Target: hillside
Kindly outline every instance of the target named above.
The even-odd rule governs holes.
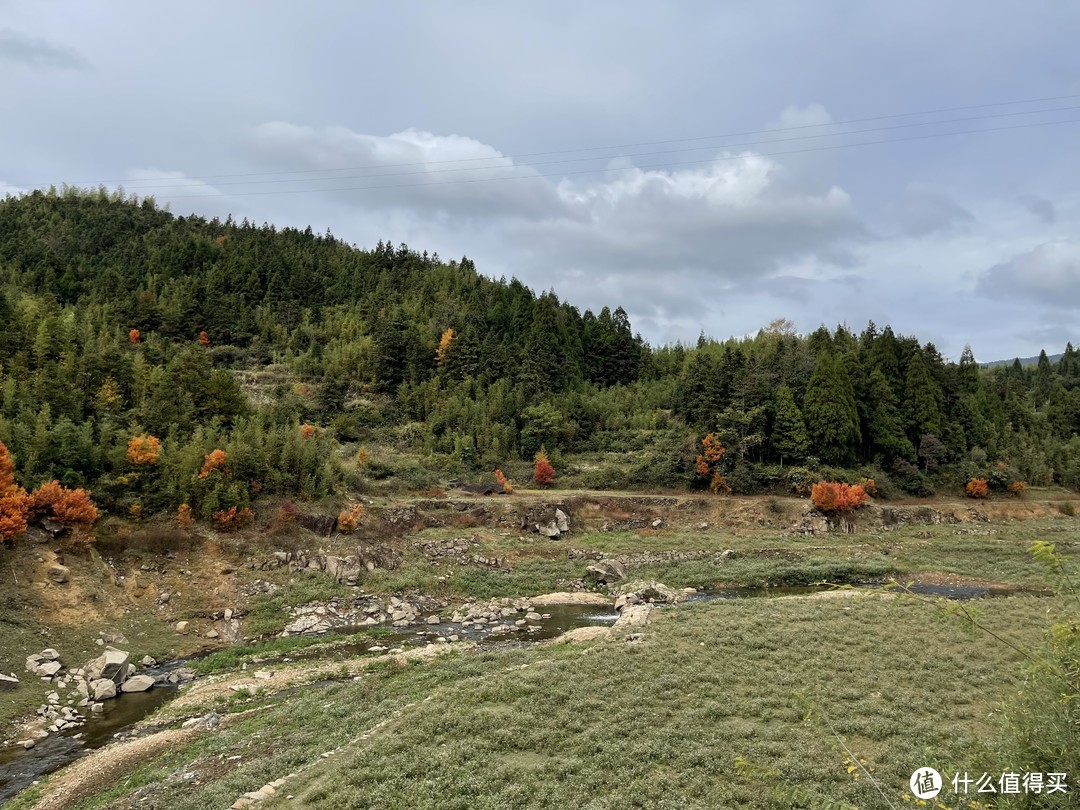
[[[957,363],[945,362],[934,346],[871,324],[858,336],[842,327],[801,337],[778,324],[745,340],[699,340],[697,347],[644,345],[621,309],[582,313],[551,293],[536,295],[519,282],[485,278],[466,257],[454,262],[385,242],[366,252],[326,234],[172,215],[147,200],[69,189],[0,201],[0,439],[14,457],[16,481],[28,489],[54,479],[68,487],[89,487],[98,506],[114,513],[144,515],[188,505],[197,519],[249,506],[261,496],[310,499],[391,488],[431,488],[451,479],[486,479],[500,466],[514,481],[530,477],[532,456],[545,447],[565,486],[699,488],[721,491],[796,493],[818,477],[873,478],[882,494],[956,492],[973,476],[1002,491],[1015,481],[1080,487],[1080,354],[1070,346],[1053,366],[980,370],[969,351]]]

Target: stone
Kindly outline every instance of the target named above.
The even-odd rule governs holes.
[[[88,680],[93,681],[104,678],[110,679],[117,684],[123,683],[132,668],[129,662],[130,657],[129,653],[107,645],[101,656],[89,662],[85,667]]]
[[[148,675],[135,675],[125,681],[121,687],[121,691],[125,693],[142,692],[149,690],[155,683],[155,677]]]
[[[528,612],[525,617],[526,620],[532,622],[538,621],[542,618],[540,614],[535,612]]]
[[[8,691],[17,688],[20,682],[13,674],[10,676],[0,674],[0,691]]]
[[[27,739],[17,743],[27,750],[31,749],[35,747],[36,743],[33,739]]]
[[[97,714],[103,713],[104,709],[104,704],[100,702],[96,702],[91,705],[91,712]]]
[[[157,661],[152,657],[146,654],[141,660],[141,664],[146,667],[153,667],[157,665]]]
[[[562,510],[557,508],[555,511],[555,524],[560,533],[568,532],[570,529],[569,518]]]
[[[67,582],[71,571],[65,566],[57,564],[53,564],[47,571],[47,575],[50,580],[57,584],[63,584]]]
[[[40,653],[40,659],[46,661],[55,661],[59,660],[60,656],[59,652],[56,650],[51,648],[47,648]]]
[[[612,559],[604,559],[597,561],[594,565],[590,565],[586,570],[586,574],[597,583],[614,583],[623,581],[626,577],[626,571],[624,566],[616,560]]]
[[[176,623],[175,628],[176,632],[181,633],[185,633],[189,625],[189,621],[180,621]]]
[[[441,618],[437,615],[432,615],[427,618],[427,623],[431,625],[441,624]]]
[[[62,668],[62,664],[58,661],[50,661],[45,663],[39,664],[35,670],[37,674],[50,677],[56,674]]]
[[[268,680],[273,678],[274,673],[270,671],[259,670],[254,672],[254,678],[262,680]]]
[[[206,633],[206,638],[213,639],[217,639],[220,635],[216,629],[212,629]]]
[[[129,642],[122,633],[106,632],[102,632],[101,637],[107,645],[117,644],[128,644]]]
[[[115,682],[108,678],[94,679],[90,684],[90,688],[92,692],[94,701],[100,701],[116,697],[116,686]]]
[[[168,592],[161,592],[158,597],[158,602],[163,605],[168,603],[171,599],[171,594]]]
[[[651,524],[652,528],[656,529],[662,527],[663,521],[658,518],[653,520]]]

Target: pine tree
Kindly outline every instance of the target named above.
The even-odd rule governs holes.
[[[939,438],[943,432],[943,419],[940,401],[941,397],[940,390],[932,378],[921,351],[916,350],[909,361],[906,378],[904,403],[907,416],[906,425],[913,443],[921,440],[922,435],[929,434]]]
[[[870,412],[868,424],[872,449],[890,458],[900,457],[914,462],[915,454],[913,445],[905,434],[898,407],[892,388],[883,372],[879,369],[875,369],[870,376],[869,398]]]
[[[824,350],[819,356],[808,386],[803,410],[811,443],[811,449],[826,463],[842,465],[853,463],[861,437],[857,411],[849,380],[843,372],[841,362]]]
[[[795,401],[790,388],[786,385],[782,385],[777,389],[774,401],[775,409],[772,436],[772,448],[774,453],[778,455],[782,467],[785,457],[795,460],[799,460],[805,457],[809,446],[809,441],[803,415]]]

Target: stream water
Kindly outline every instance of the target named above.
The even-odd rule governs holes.
[[[427,645],[439,637],[456,636],[486,645],[530,643],[552,638],[577,627],[614,624],[618,616],[613,610],[600,605],[536,605],[535,609],[547,618],[529,624],[539,625],[540,631],[492,634],[489,630],[461,627],[455,624],[416,625],[403,631],[370,633],[370,627],[342,627],[336,633],[355,637],[344,643],[298,650],[287,655],[257,659],[257,666],[263,667],[286,662],[373,654],[371,648],[395,649]],[[175,696],[176,686],[157,686],[146,692],[124,694],[116,699],[105,701],[103,714],[89,715],[84,726],[41,739],[33,749],[26,750],[18,746],[0,750],[0,805],[35,781],[114,739],[116,734],[129,728]],[[831,589],[828,585],[765,588],[728,587],[698,592],[687,599],[691,603],[721,599],[766,598],[808,594]],[[964,599],[1012,595],[1018,591],[971,586],[916,584],[910,590],[924,596]],[[176,662],[161,669],[173,668],[183,662]]]

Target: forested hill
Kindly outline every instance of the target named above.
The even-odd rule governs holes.
[[[12,451],[18,481],[28,487],[54,478],[69,486],[89,486],[104,508],[145,513],[190,504],[203,518],[262,494],[314,498],[391,481],[426,487],[448,479],[489,477],[497,465],[521,473],[541,445],[551,453],[562,481],[591,486],[706,487],[749,492],[801,486],[804,477],[867,475],[900,493],[953,485],[972,474],[1080,486],[1080,354],[1069,346],[1058,362],[981,371],[968,350],[957,364],[946,362],[933,346],[871,325],[857,335],[842,327],[801,337],[779,322],[750,339],[655,348],[642,344],[622,310],[583,313],[549,293],[536,295],[518,281],[488,280],[466,259],[448,261],[387,242],[364,252],[327,234],[173,215],[152,204],[105,192],[36,193],[0,202],[0,440]],[[719,461],[706,453],[700,439],[712,432],[726,448]]]

